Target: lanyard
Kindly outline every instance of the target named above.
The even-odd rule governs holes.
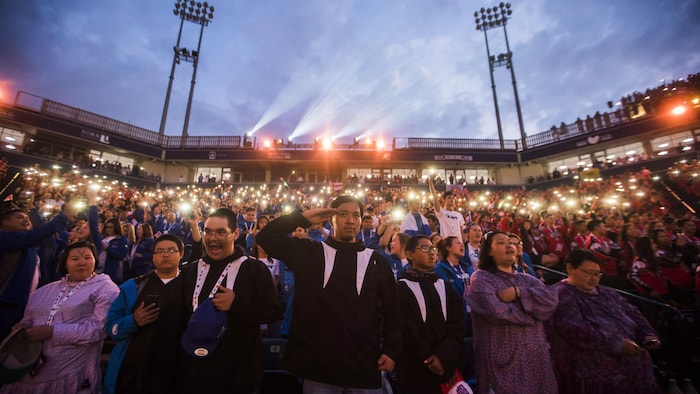
[[[52,305],[46,324],[52,327],[54,318],[60,307],[84,284],[93,277],[91,275],[89,278],[78,283],[78,285],[72,288],[67,294],[65,293],[69,286],[68,280],[66,277],[66,283]]]
[[[365,230],[361,230],[361,236],[363,243],[367,244],[367,239],[365,234]],[[373,230],[369,230],[369,240],[371,240],[373,236]]]
[[[202,289],[206,275],[209,269],[209,264],[200,259],[200,268],[198,276],[196,281],[195,288],[193,293],[192,304],[193,312],[197,310],[199,303],[198,299]],[[224,278],[227,274],[233,263],[234,262],[229,262],[226,266],[217,280],[210,293],[208,298],[213,298],[216,292],[220,286]]]
[[[466,287],[469,283],[469,276],[462,269],[459,263],[453,266],[450,262],[450,265],[457,275],[457,276],[464,284]]]

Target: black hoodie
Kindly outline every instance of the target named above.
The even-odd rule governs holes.
[[[398,392],[403,392],[427,394],[441,392],[440,384],[449,380],[457,368],[461,366],[465,348],[463,336],[463,310],[461,300],[452,287],[432,272],[421,272],[412,267],[402,273],[397,284],[404,324],[403,334],[404,342],[404,351],[397,362],[398,382]],[[423,361],[431,355],[437,355],[445,372],[441,377],[432,373]],[[441,308],[444,301],[446,316]]]
[[[259,260],[247,259],[241,265],[233,287],[235,297],[227,316],[229,326],[217,348],[208,358],[196,358],[185,353],[180,344],[181,336],[192,314],[192,297],[198,273],[198,262],[189,263],[177,278],[170,283],[161,299],[160,321],[153,392],[164,393],[226,392],[231,393],[250,393],[259,386],[263,378],[262,347],[260,324],[272,322],[281,319],[282,311],[268,268]],[[200,303],[207,297],[227,263],[244,256],[243,250],[237,247],[233,255],[218,261],[205,257],[204,261],[211,265],[204,282],[199,299]],[[221,285],[226,286],[226,277]]]
[[[344,387],[372,389],[382,387],[377,362],[382,353],[396,361],[401,350],[401,318],[393,273],[388,262],[376,252],[366,248],[362,242],[350,243],[339,242],[331,238],[323,243],[308,239],[291,238],[287,235],[298,226],[309,227],[310,223],[299,211],[273,220],[257,235],[257,241],[270,256],[280,259],[295,273],[295,299],[285,363],[286,368],[292,373],[307,379]],[[359,262],[363,258],[368,260],[364,276],[358,274]]]

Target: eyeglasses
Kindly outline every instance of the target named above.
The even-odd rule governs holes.
[[[580,269],[578,270],[592,278],[597,278],[597,279],[601,278],[604,274],[603,272],[597,271],[591,271]]]
[[[213,231],[209,229],[205,229],[204,232],[204,236],[208,238],[212,238],[212,237],[216,239],[221,240],[225,239],[231,232],[224,230],[219,230]]]
[[[179,249],[173,248],[169,248],[171,249],[157,249],[153,252],[155,255],[174,254],[179,253]]]
[[[425,253],[436,253],[438,252],[438,248],[433,246],[423,245],[415,248],[414,250],[420,250]]]

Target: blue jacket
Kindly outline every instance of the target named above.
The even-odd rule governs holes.
[[[238,221],[237,225],[239,230],[239,237],[235,241],[236,244],[240,246],[245,250],[247,254],[251,254],[254,237],[252,233],[248,230],[254,230],[257,222],[250,222],[243,220],[242,221]]]
[[[437,275],[448,283],[457,294],[463,297],[466,288],[464,283],[457,275],[457,274],[448,262],[444,261],[440,261],[435,266],[434,270]],[[460,259],[459,263],[462,270],[471,277],[471,276],[474,271],[473,266]]]
[[[380,239],[377,235],[375,230],[369,230],[361,229],[356,236],[356,240],[364,242],[365,246],[369,248],[377,250],[379,248],[378,245]]]
[[[107,257],[105,264],[104,273],[108,274],[115,283],[119,284],[123,283],[126,269],[126,265],[128,262],[128,255],[130,248],[130,244],[127,238],[122,236],[123,237],[116,237],[110,241],[106,251]]]
[[[40,269],[39,287],[59,279],[58,270],[58,263],[57,258],[59,250],[60,251],[64,249],[59,245],[56,237],[51,236],[45,238],[38,243],[36,249],[40,259]],[[29,217],[33,228],[38,228],[46,222],[37,208],[32,208],[29,213]],[[60,231],[56,233],[67,233],[64,231]]]
[[[528,253],[523,253],[523,261],[527,267],[528,268],[527,272],[522,268],[516,264],[514,267],[515,270],[519,272],[529,274],[537,278],[539,278],[536,272],[535,271],[533,263]]]
[[[65,230],[69,225],[69,220],[65,215],[60,214],[51,221],[32,230],[14,232],[0,231],[0,278],[0,301],[11,304],[25,306],[30,292],[30,286],[35,273],[37,258],[37,252],[34,247],[37,243],[46,238],[50,237],[58,231]]]
[[[154,269],[152,261],[152,249],[155,242],[155,238],[149,238],[137,242],[135,246],[135,254],[139,254],[143,257],[138,257],[134,255],[133,259],[130,263],[130,273],[132,277],[136,277],[144,275]]]
[[[180,238],[181,239],[183,239],[184,233],[183,227],[182,224],[177,221],[176,220],[173,224],[169,224],[165,222],[164,221],[163,228],[161,231],[164,235],[165,233],[169,234],[174,235]]]
[[[289,335],[289,331],[293,310],[294,295],[295,291],[294,278],[294,273],[288,268],[284,262],[280,261],[279,264],[280,292],[280,301],[285,305],[285,310],[282,322],[281,333],[283,335]]]
[[[103,269],[104,273],[109,275],[112,280],[118,285],[123,283],[125,270],[130,248],[130,244],[127,237],[119,236],[112,239],[109,243],[106,253],[107,257]],[[98,252],[98,258],[102,251],[102,236],[99,230],[98,223],[98,212],[96,206],[89,206],[89,218],[88,222],[91,236]]]
[[[111,394],[115,392],[119,370],[126,354],[131,338],[139,329],[134,320],[133,315],[133,311],[140,292],[145,286],[148,280],[152,280],[155,276],[155,272],[151,275],[147,275],[134,279],[130,279],[120,286],[120,294],[113,302],[108,313],[105,330],[110,339],[117,341],[111,353],[104,379],[103,393],[107,394]]]
[[[374,250],[384,256],[390,265],[395,276],[395,279],[398,279],[401,274],[410,266],[410,262],[404,267],[402,261],[397,255],[390,254],[383,250],[378,248]]]
[[[165,222],[163,215],[160,215],[155,218],[152,226],[154,234],[158,233],[163,231]]]
[[[466,289],[465,284],[448,262],[444,261],[440,261],[435,266],[434,270],[436,275],[437,275],[447,283],[448,283],[462,301],[465,328],[469,324],[470,316],[467,310],[467,305],[464,299],[464,293]],[[470,278],[474,271],[473,266],[460,259],[459,263],[463,272],[467,273]]]

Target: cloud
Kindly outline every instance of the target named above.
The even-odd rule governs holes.
[[[394,137],[419,136],[475,138],[496,138],[497,132],[494,104],[483,33],[475,30],[472,13],[482,6],[494,6],[495,2],[479,4],[447,0],[384,1],[262,0],[252,3],[212,1],[216,9],[212,23],[204,29],[189,129],[190,135],[241,134],[255,129],[258,136],[310,138],[328,130],[338,137],[350,139],[359,135]],[[507,27],[526,134],[533,134],[606,108],[607,100],[617,101],[622,95],[657,85],[661,79],[675,79],[700,70],[700,2],[684,0],[633,0],[572,2],[532,1],[513,3],[513,16]],[[180,23],[163,3],[126,0],[115,2],[26,0],[0,3],[0,34],[9,38],[1,41],[0,79],[9,89],[22,90],[156,131],[159,127]],[[166,131],[177,136],[182,130],[193,70],[191,63],[176,65]],[[510,70],[499,66],[493,74],[505,138],[520,138]],[[196,48],[200,26],[185,22],[180,47]],[[487,32],[492,54],[507,52],[501,28]]]

